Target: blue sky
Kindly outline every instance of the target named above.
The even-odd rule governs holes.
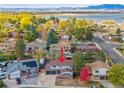
[[[65,7],[85,7],[90,5],[88,4],[0,4],[0,8],[52,8]]]

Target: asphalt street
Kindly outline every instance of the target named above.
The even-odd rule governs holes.
[[[113,49],[113,48],[117,48],[121,46],[116,44],[111,44],[107,43],[102,39],[98,36],[94,36],[94,41],[102,48],[104,52],[112,58],[112,62],[115,64],[124,64],[124,58],[116,53]]]

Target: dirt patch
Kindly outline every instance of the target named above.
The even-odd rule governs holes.
[[[88,88],[86,87],[91,88],[97,88],[101,87],[102,88],[103,87],[100,82],[90,81],[80,81],[80,79],[56,79],[56,84],[55,82],[56,86],[68,86],[79,87],[83,87],[86,88],[84,87]]]
[[[58,86],[73,86],[73,79],[56,79],[56,81],[55,85]]]

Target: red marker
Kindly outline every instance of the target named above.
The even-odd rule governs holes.
[[[63,52],[63,48],[60,49],[60,54],[59,61],[62,63],[64,61]]]

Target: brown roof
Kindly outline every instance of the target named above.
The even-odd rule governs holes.
[[[8,51],[14,49],[14,48],[16,41],[17,40],[7,40],[1,43],[0,44],[0,49],[6,51]]]
[[[81,45],[77,45],[76,48],[83,51],[89,50],[88,51],[92,50],[91,51],[93,50],[94,52],[94,50],[97,51],[100,49],[95,45],[93,44],[79,44]]]
[[[95,70],[94,69],[106,68],[107,70],[109,67],[109,65],[105,63],[101,62],[95,62],[93,63],[87,63],[85,64],[88,69],[89,73],[93,73],[91,72]]]
[[[95,43],[91,42],[86,42],[85,45],[88,46],[89,45],[96,46]]]
[[[45,68],[47,71],[50,67],[51,66],[72,66],[72,60],[66,60],[65,58],[64,62],[60,63],[58,59],[56,60],[52,60],[47,64],[46,64]]]
[[[95,62],[90,64],[91,68],[92,69],[96,69],[103,68],[107,68],[108,70],[109,66],[109,65],[105,63],[101,62]]]
[[[70,47],[71,45],[70,41],[62,41],[64,42],[60,42],[56,45],[59,47]]]

